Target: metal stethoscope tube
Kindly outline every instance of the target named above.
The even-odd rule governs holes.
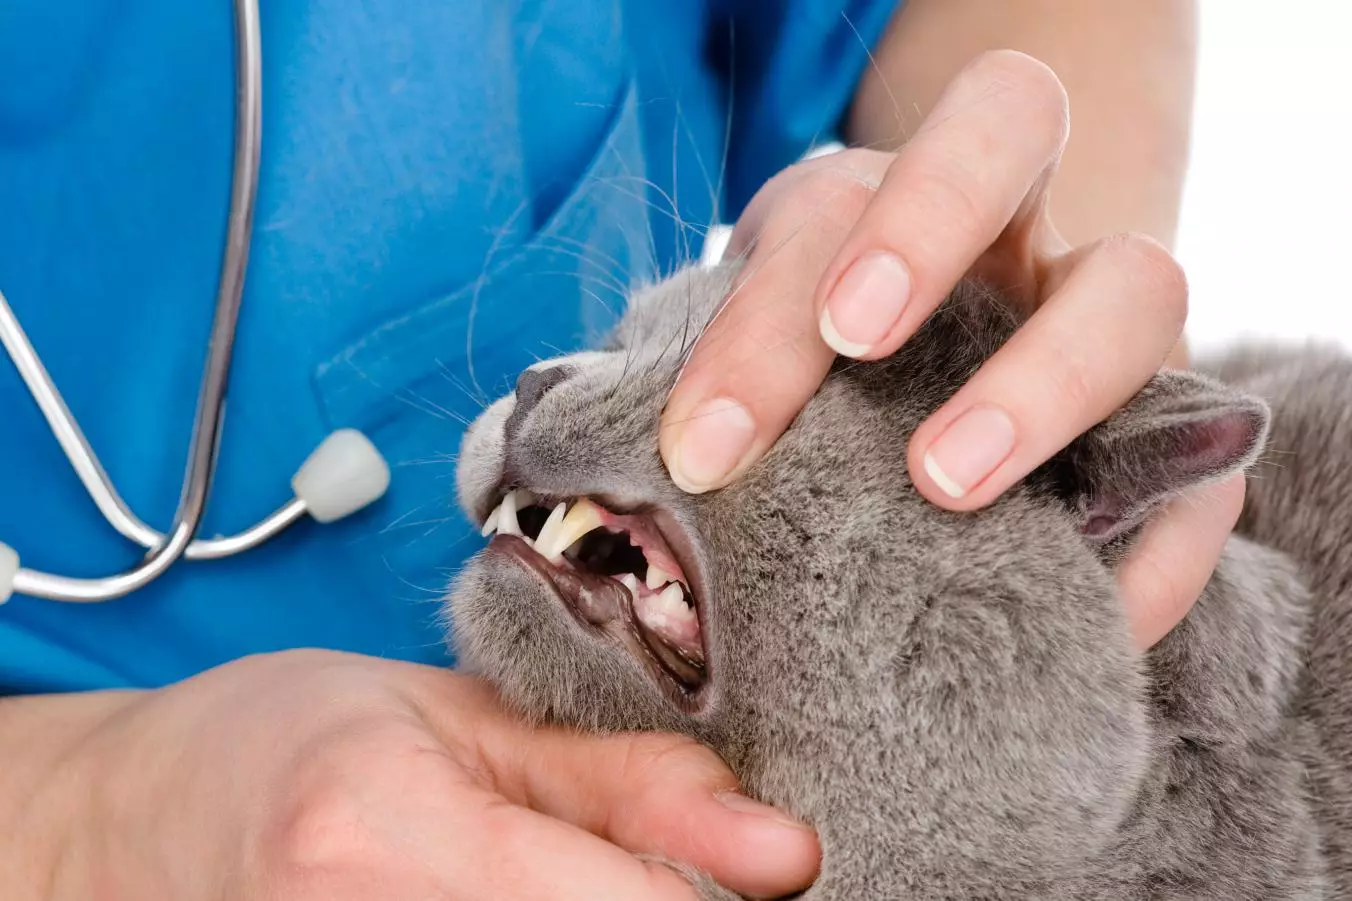
[[[227,236],[212,325],[179,504],[167,535],[155,531],[134,514],[116,490],[2,293],[0,297],[0,338],[78,476],[102,514],[120,534],[150,551],[138,565],[120,574],[101,578],[74,578],[17,567],[17,554],[0,544],[9,557],[1,558],[0,591],[0,602],[8,596],[7,588],[19,594],[59,601],[94,602],[119,598],[153,581],[179,559],[204,560],[221,558],[251,549],[280,532],[309,512],[321,522],[339,518],[383,495],[389,479],[388,467],[366,438],[347,429],[329,436],[293,480],[296,496],[253,527],[228,538],[194,540],[204,512],[218,452],[230,363],[245,279],[259,171],[261,139],[261,38],[257,0],[234,0],[236,78],[234,156]]]

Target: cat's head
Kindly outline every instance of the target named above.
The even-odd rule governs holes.
[[[1143,678],[1113,577],[1116,554],[1157,506],[1191,485],[1239,470],[1256,455],[1268,422],[1265,406],[1198,376],[1162,373],[1127,406],[984,511],[955,515],[924,501],[907,477],[906,450],[911,433],[1011,334],[1015,318],[981,287],[964,284],[923,329],[890,359],[864,364],[842,361],[767,457],[727,489],[691,497],[672,485],[658,454],[659,416],[687,351],[737,279],[736,266],[688,271],[638,294],[604,350],[539,363],[473,424],[462,445],[457,482],[464,510],[497,534],[457,577],[449,602],[455,644],[464,665],[494,681],[509,702],[531,717],[596,730],[676,730],[718,749],[754,794],[819,824],[860,819],[924,870],[997,855],[1036,867],[1086,855],[1125,817],[1150,752]]]

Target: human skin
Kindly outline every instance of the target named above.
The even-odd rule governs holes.
[[[1125,4],[1070,4],[1041,0],[910,0],[891,24],[848,118],[848,136],[860,147],[795,166],[766,183],[738,223],[729,250],[748,253],[745,277],[697,344],[664,413],[660,446],[675,482],[689,492],[725,486],[761,457],[816,389],[836,355],[875,360],[898,349],[965,273],[974,269],[1016,297],[1032,315],[1014,339],[918,430],[912,439],[909,469],[918,491],[939,506],[958,511],[980,509],[1134,394],[1163,365],[1185,367],[1186,278],[1171,254],[1189,145],[1196,24],[1194,4],[1165,0]],[[1237,478],[1202,488],[1173,505],[1122,570],[1121,589],[1139,646],[1149,647],[1182,619],[1208,580],[1243,502],[1243,481]]]
[[[813,832],[737,793],[735,779],[712,751],[675,736],[588,737],[529,726],[506,714],[486,684],[442,669],[325,651],[293,651],[241,659],[163,690],[12,699],[0,703],[0,756],[5,762],[0,814],[11,827],[0,851],[6,899],[354,899],[593,899],[599,885],[630,898],[693,899],[690,887],[672,870],[634,854],[698,861],[754,896],[783,894],[811,881],[820,854]]]
[[[634,858],[647,852],[687,860],[746,895],[779,895],[808,884],[820,855],[813,834],[738,795],[728,770],[705,749],[668,737],[600,739],[529,729],[503,713],[490,692],[472,679],[435,669],[316,651],[248,657],[163,690],[2,699],[0,709],[0,821],[9,825],[0,856],[9,898],[367,898],[478,898],[593,897],[599,884],[630,898],[686,898],[689,890],[666,869]],[[1182,277],[1169,255],[1186,146],[1194,28],[1190,5],[1172,0],[1082,6],[1017,0],[910,0],[885,39],[850,115],[851,138],[883,148],[799,166],[770,183],[739,226],[737,241],[756,246],[749,269],[759,274],[701,344],[668,410],[662,445],[670,463],[692,409],[708,397],[735,396],[754,414],[752,450],[729,472],[702,485],[673,467],[685,487],[701,491],[734,477],[770,444],[818,383],[834,355],[818,325],[831,288],[855,257],[885,247],[901,252],[913,285],[906,315],[860,357],[888,353],[974,260],[1027,287],[1026,301],[1043,312],[916,437],[911,467],[918,489],[940,506],[966,510],[988,503],[1027,467],[1134,391],[1176,346],[1186,301]],[[1144,647],[1181,617],[1208,575],[1242,498],[1242,483],[1175,505],[1123,572],[1123,594]],[[923,458],[955,413],[980,404],[1009,406],[1019,443],[996,472],[954,498],[928,477]],[[1032,60],[1001,53],[963,69],[969,58],[998,47],[1019,47],[1052,64],[1061,81]],[[1065,146],[1062,81],[1077,111],[1075,136]],[[977,170],[946,169],[974,147],[983,152]],[[835,331],[862,343],[843,307]],[[972,103],[995,83],[1002,87],[1002,104]],[[1047,397],[1041,406],[1018,407],[1014,395]],[[1122,231],[1153,235],[1160,245],[1138,237],[1100,240]],[[912,110],[931,111],[917,126]]]

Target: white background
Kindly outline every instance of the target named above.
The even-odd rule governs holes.
[[[1188,272],[1192,295],[1188,331],[1193,347],[1203,349],[1244,335],[1293,340],[1315,337],[1333,339],[1352,349],[1352,51],[1352,3],[1339,0],[1202,0],[1200,49],[1193,150],[1176,253]]]
[[[1246,337],[1297,343],[1311,338],[1336,341],[1352,350],[1352,1],[1336,0],[1200,0],[1201,26],[1192,151],[1176,251],[1188,274],[1191,296],[1187,333],[1193,349],[1204,350]],[[718,257],[728,235],[711,234],[705,257]]]

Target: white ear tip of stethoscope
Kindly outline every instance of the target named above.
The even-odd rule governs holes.
[[[0,605],[9,600],[20,568],[20,562],[18,553],[8,545],[0,543]]]
[[[295,495],[305,503],[308,512],[317,522],[326,523],[343,518],[361,509],[381,497],[387,489],[390,481],[390,470],[382,455],[365,435],[355,429],[340,429],[328,435],[298,470],[291,483]]]

